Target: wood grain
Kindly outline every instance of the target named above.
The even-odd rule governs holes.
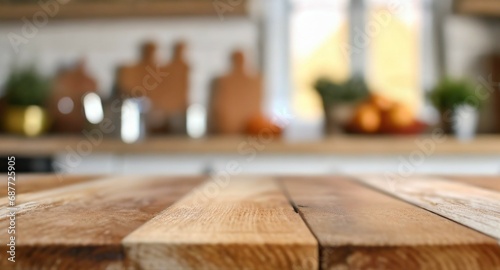
[[[66,186],[70,185],[94,180],[99,178],[102,176],[94,175],[82,175],[76,176],[49,174],[17,174],[15,178],[16,179],[15,184],[16,193],[21,194],[44,190]],[[0,181],[0,196],[7,196],[7,181]]]
[[[320,247],[321,269],[474,269],[500,269],[500,247],[497,240],[417,207],[340,177],[308,178],[287,177],[281,181],[293,202],[318,240]]]
[[[279,187],[272,179],[266,178],[250,179],[238,178],[227,181],[209,182],[175,204],[125,238],[124,243],[127,257],[140,269],[317,269],[317,242],[299,216],[293,209]]]
[[[428,210],[479,231],[500,240],[500,193],[476,187],[466,184],[451,181],[436,177],[425,176],[412,176],[408,177],[394,176],[387,178],[383,176],[358,176],[355,178],[361,182]]]
[[[460,182],[487,189],[500,192],[500,178],[497,176],[443,176],[444,178],[449,179]]]
[[[18,208],[17,217],[17,251],[15,264],[8,262],[6,258],[7,254],[3,247],[0,257],[0,269],[120,269],[127,266],[123,264],[123,254],[121,244],[123,238],[188,192],[202,180],[194,178],[132,177],[108,177],[100,180],[63,187],[34,193],[20,194],[17,199]],[[0,208],[0,228],[8,228],[7,212],[6,208]],[[7,243],[7,234],[1,233],[0,238],[0,243]]]

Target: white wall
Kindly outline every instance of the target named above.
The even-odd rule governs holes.
[[[479,84],[479,78],[489,78],[490,74],[488,59],[491,55],[500,53],[500,46],[498,41],[500,37],[500,25],[498,21],[488,20],[470,16],[456,15],[452,15],[447,18],[444,25],[445,51],[446,60],[445,67],[448,75],[454,77],[468,77],[475,83]],[[488,99],[481,110],[480,121],[478,131],[489,133],[495,130],[494,122],[495,112],[493,99]]]
[[[132,62],[138,57],[140,44],[146,40],[156,41],[159,46],[161,61],[167,61],[172,45],[180,39],[188,44],[187,57],[192,69],[191,78],[191,101],[196,102],[205,102],[211,80],[227,70],[229,66],[229,57],[232,50],[240,48],[247,52],[254,67],[258,51],[258,31],[256,23],[245,17],[232,18],[227,16],[221,21],[218,17],[206,18],[177,18],[165,19],[119,19],[85,20],[50,20],[47,25],[39,29],[38,33],[25,44],[20,47],[19,53],[16,54],[8,38],[9,33],[21,34],[23,22],[0,22],[0,86],[3,85],[13,63],[35,63],[46,74],[53,74],[61,64],[70,64],[82,56],[87,59],[88,72],[98,80],[100,92],[106,96],[112,87],[115,68],[119,65]]]
[[[444,24],[445,37],[446,68],[450,76],[462,77],[463,76],[470,76],[473,78],[485,71],[484,57],[490,55],[498,49],[498,33],[495,33],[495,29],[499,26],[487,21],[471,17],[454,15],[449,17]]]

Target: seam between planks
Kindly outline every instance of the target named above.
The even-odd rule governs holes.
[[[398,269],[398,267],[389,267],[389,262],[398,262],[403,263],[410,258],[420,258],[420,267],[427,266],[423,268],[408,268],[412,269],[421,269],[434,268],[438,265],[444,266],[449,265],[461,270],[465,262],[477,266],[469,269],[497,269],[500,265],[499,248],[495,239],[482,234],[426,210],[379,191],[344,176],[328,184],[332,177],[316,178],[319,182],[312,181],[311,189],[307,188],[307,178],[295,179],[281,182],[285,187],[304,216],[318,234],[317,238],[322,239],[321,248],[321,267],[329,269],[337,268],[348,269],[350,265],[354,269],[365,269],[373,267],[373,263],[381,263],[383,269]],[[421,215],[402,217],[406,222],[402,225],[388,226],[389,230],[385,232],[384,218],[396,217],[398,213],[414,213],[408,210],[408,207]],[[398,233],[405,225],[409,225],[413,232],[419,232],[418,228],[431,231],[436,228],[445,234],[423,233],[424,240],[418,236],[407,238]],[[385,204],[391,200],[398,207],[393,208],[392,214],[386,215],[382,207],[370,208],[370,199],[372,194],[376,204],[380,203]],[[350,222],[360,222],[364,224],[363,220],[375,226],[375,230],[368,229],[367,234],[362,233],[368,227],[364,225],[357,226]],[[349,209],[354,206],[354,212],[347,215],[347,219],[337,219],[337,212],[342,218],[345,209]],[[359,219],[359,217],[368,217],[372,215],[370,209],[375,210],[377,219]],[[424,226],[420,226],[421,221],[431,221]],[[474,258],[481,259],[481,263],[475,264]],[[438,241],[430,240],[432,236],[438,237]],[[386,237],[377,237],[379,232]],[[364,193],[356,195],[358,189]],[[456,241],[453,232],[458,233]],[[325,191],[325,185],[331,189]],[[313,194],[319,194],[317,200]],[[360,199],[363,203],[357,204]],[[462,233],[468,236],[461,237]]]
[[[129,260],[133,262],[138,263],[142,260],[136,256],[133,249],[135,245],[141,245],[141,242],[147,245],[154,242],[140,240],[140,237],[144,238],[144,236],[138,235],[143,231],[151,227],[149,223],[158,223],[159,216],[163,216],[167,213],[168,209],[164,209],[164,210],[151,220],[147,222],[122,239],[121,245],[125,248],[125,252],[126,260],[131,259]],[[308,226],[300,215],[295,218],[298,225],[303,226],[304,233],[306,232],[310,233],[309,239],[309,243],[299,243],[298,245],[306,244],[305,248],[308,245],[311,251],[314,250],[314,255],[312,256],[305,254],[303,255],[305,260],[302,260],[302,263],[307,263],[308,258],[314,259],[314,264],[318,264],[318,242],[316,238]],[[168,208],[174,207],[173,211],[177,211],[181,210],[182,203],[192,203],[201,205],[202,208],[206,204],[200,204],[200,201],[194,198],[195,195],[201,193],[201,188],[205,187],[209,184],[215,181],[208,179],[199,185],[186,194],[170,207]],[[204,258],[202,257],[210,254],[206,252],[215,252],[210,250],[214,248],[220,249],[229,247],[232,245],[241,245],[237,243],[231,243],[231,240],[225,244],[225,242],[217,243],[221,240],[215,240],[207,244],[200,245],[196,243],[197,239],[195,242],[191,243],[189,241],[183,244],[191,245],[196,248],[203,248],[206,250],[199,250],[203,256],[199,258],[200,260]],[[294,208],[290,204],[289,198],[285,193],[279,182],[277,182],[275,177],[265,177],[270,184],[271,182],[274,186],[277,194],[279,194],[282,198],[283,205],[283,209],[287,208],[289,209],[286,211],[294,210],[295,213],[291,212],[293,216],[297,213]],[[291,248],[294,250],[298,248],[297,243],[292,243],[292,245],[285,243],[272,243],[269,245],[269,243],[254,243],[251,241],[247,243],[242,244],[248,246],[252,249],[259,250],[270,246],[274,246],[287,249]],[[170,239],[163,244],[167,245],[165,246],[172,245],[174,246],[167,248],[181,248],[180,252],[183,251],[182,248],[187,252],[188,251],[180,241],[174,239]],[[154,260],[163,261],[160,263],[172,263],[177,264],[176,260],[165,258],[155,257]],[[254,181],[254,179],[234,179],[231,181]],[[298,267],[305,265],[302,264],[293,264]],[[318,267],[310,268],[310,267],[306,269],[318,269]],[[221,233],[222,237],[225,237],[223,232]],[[221,187],[223,190],[227,187]],[[245,255],[243,252],[239,255]],[[230,196],[228,201],[231,201]],[[227,239],[230,239],[232,235],[228,235],[231,236]],[[224,200],[220,201],[224,203]],[[197,220],[192,222],[198,222]],[[217,245],[213,245],[214,242]],[[190,252],[193,252],[192,248]],[[180,260],[179,263],[183,263]],[[220,194],[216,196],[220,196]],[[291,209],[287,207],[293,208]]]
[[[318,258],[317,257],[318,270],[321,270],[321,265],[322,260],[321,255],[321,246],[319,238],[314,232],[310,225],[299,209],[298,206],[293,200],[288,190],[283,183],[283,181],[285,181],[282,177],[278,177],[273,180],[277,183],[277,184],[287,199],[294,210],[299,216],[308,229],[315,239],[316,243]]]

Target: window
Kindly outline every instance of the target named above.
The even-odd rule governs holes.
[[[420,19],[420,0],[395,1],[391,0],[368,0],[367,5],[367,20],[365,31],[371,41],[368,46],[366,64],[367,64],[366,77],[371,90],[377,92],[398,102],[405,104],[415,111],[420,104],[421,91],[420,80]]]
[[[333,1],[329,0],[299,0],[293,1],[290,19],[290,28],[291,32],[290,39],[291,48],[292,84],[295,88],[292,97],[292,106],[297,116],[306,119],[313,119],[322,115],[321,102],[313,87],[316,80],[320,77],[326,77],[339,82],[346,80],[350,76],[349,57],[340,48],[341,44],[347,44],[348,38],[348,0]]]
[[[359,73],[364,76],[371,90],[403,104],[416,111],[422,103],[421,77],[421,56],[422,0],[340,0],[336,1],[326,0],[293,0],[290,18],[291,81],[294,88],[292,96],[292,106],[297,116],[303,119],[316,119],[322,115],[321,102],[313,87],[315,81],[320,77],[325,76],[336,82],[346,81],[353,73]],[[361,16],[350,17],[349,14],[365,14]]]

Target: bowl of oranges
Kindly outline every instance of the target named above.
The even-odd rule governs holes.
[[[415,134],[423,132],[427,126],[416,119],[414,113],[405,105],[401,103],[393,101],[385,97],[378,94],[371,94],[367,100],[361,103],[355,108],[351,119],[344,128],[348,133],[373,134]]]

